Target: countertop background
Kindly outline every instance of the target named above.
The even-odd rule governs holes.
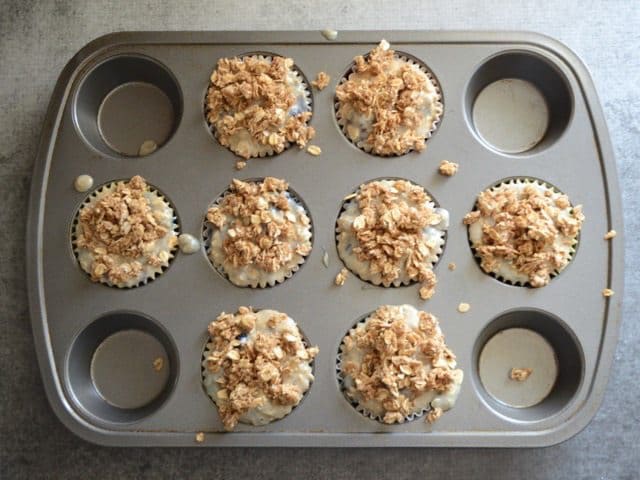
[[[432,3],[423,1],[299,1],[175,1],[162,4],[152,1],[97,1],[65,0],[41,2],[0,0],[0,478],[29,478],[276,478],[419,478],[424,475],[458,478],[555,478],[636,479],[640,477],[640,417],[639,402],[640,338],[639,307],[640,271],[638,235],[640,231],[640,7],[633,1],[506,2],[498,0]],[[186,449],[101,448],[84,442],[67,431],[55,417],[46,400],[34,354],[25,289],[24,268],[25,215],[28,191],[36,148],[49,98],[61,69],[78,49],[101,34],[122,30],[288,30],[351,29],[452,29],[529,30],[551,35],[574,49],[590,69],[604,110],[613,143],[623,195],[626,236],[626,281],[623,322],[614,366],[602,407],[591,424],[575,437],[558,446],[542,449]]]

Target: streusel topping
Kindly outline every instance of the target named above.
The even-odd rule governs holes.
[[[476,209],[465,216],[464,223],[469,225],[470,238],[476,253],[481,258],[481,267],[487,272],[493,273],[507,280],[530,284],[534,287],[541,287],[549,283],[551,276],[563,270],[569,262],[582,225],[585,218],[580,205],[572,207],[567,196],[538,183],[517,181],[498,186],[485,191],[478,196]]]
[[[233,430],[238,421],[259,425],[284,417],[299,403],[313,380],[311,364],[318,351],[318,347],[307,347],[295,322],[285,314],[272,310],[253,311],[250,307],[240,307],[236,314],[223,313],[214,321],[210,323],[208,329],[210,340],[205,351],[205,358],[203,363],[205,387],[215,402],[226,430]]]
[[[401,423],[410,415],[424,412],[427,408],[449,410],[455,403],[463,377],[463,371],[456,368],[455,356],[447,346],[436,317],[426,312],[418,311],[409,305],[395,306],[384,305],[378,308],[364,323],[360,323],[345,336],[341,348],[341,366],[346,394],[357,404],[386,423]],[[427,421],[434,421],[437,414],[429,417]]]
[[[131,286],[144,279],[147,274],[168,265],[173,250],[177,243],[177,236],[172,227],[173,221],[173,211],[161,197],[151,191],[142,176],[134,176],[129,182],[117,182],[112,188],[107,187],[80,210],[76,230],[76,248],[81,266],[90,274],[93,281],[101,281],[119,286]]]
[[[294,63],[292,59],[276,56],[269,58],[258,56],[221,58],[210,78],[211,82],[206,96],[207,120],[215,129],[217,137],[220,143],[245,159],[270,153],[280,153],[291,143],[296,143],[302,148],[315,134],[315,129],[307,124],[312,115],[307,103],[305,89],[302,79],[293,69]]]
[[[398,57],[384,40],[365,57],[361,55],[354,58],[353,71],[346,80],[337,87],[336,92],[338,103],[337,114],[350,140],[357,144],[361,143],[370,151],[379,155],[401,155],[411,150],[422,151],[425,147],[425,142],[442,114],[443,108],[440,95],[428,75],[416,65]]]

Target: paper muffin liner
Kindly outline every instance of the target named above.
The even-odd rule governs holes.
[[[169,255],[167,265],[155,267],[151,265],[144,265],[145,276],[141,277],[138,281],[120,285],[111,282],[104,278],[100,279],[99,283],[115,288],[124,289],[136,288],[147,284],[155,279],[168,269],[175,256],[178,249],[179,224],[177,219],[176,210],[172,203],[154,186],[147,184],[148,200],[161,199],[165,206],[169,208],[173,214],[170,228],[167,234],[167,238],[172,236],[175,237],[175,244],[166,250]],[[116,189],[117,185],[127,183],[130,179],[125,180],[116,180],[102,185],[93,190],[85,199],[77,210],[73,220],[70,237],[73,252],[79,267],[90,277],[90,273],[83,268],[80,262],[81,249],[77,245],[77,238],[79,233],[79,217],[83,209],[93,206],[102,198]]]
[[[382,279],[366,278],[350,268],[346,259],[342,257],[339,246],[339,237],[341,233],[345,233],[339,225],[339,221],[342,217],[350,203],[355,201],[355,196],[360,190],[362,186],[375,182],[388,180],[389,181],[403,180],[408,182],[423,189],[429,197],[434,209],[441,208],[438,203],[424,187],[404,178],[396,177],[382,177],[365,182],[349,195],[346,198],[342,203],[335,225],[335,240],[338,256],[346,268],[354,275],[361,280],[375,286],[382,286],[386,288],[408,286],[421,283],[418,279],[413,279],[403,280],[399,278],[391,282],[386,282]],[[447,231],[443,230],[440,235],[438,244],[435,247],[435,251],[430,259],[432,271],[439,262],[442,257],[446,243],[447,235]]]
[[[444,113],[444,104],[440,86],[435,76],[425,63],[413,56],[403,52],[395,51],[395,58],[407,63],[418,69],[425,74],[434,87],[437,94],[436,100],[441,106],[440,111],[435,113],[435,119],[425,137],[425,142],[429,140],[438,128]],[[336,96],[334,99],[334,114],[338,125],[345,138],[352,144],[361,150],[371,155],[386,158],[403,156],[416,150],[410,147],[402,153],[396,154],[382,154],[373,152],[372,146],[366,142],[366,136],[355,141],[351,139],[347,131],[347,119],[343,118],[339,112],[340,102]],[[354,62],[339,80],[338,85],[345,83],[354,72]],[[368,58],[369,53],[366,53],[363,58]],[[363,133],[368,133],[361,129],[361,138]]]
[[[355,410],[365,417],[387,426],[400,424],[413,421],[423,417],[430,412],[431,408],[424,408],[411,413],[407,415],[400,421],[392,423],[388,423],[384,422],[383,417],[371,411],[360,404],[354,399],[349,396],[347,392],[347,388],[345,384],[346,380],[342,370],[342,357],[344,346],[344,338],[350,334],[359,324],[364,324],[367,320],[374,312],[372,311],[358,319],[344,336],[340,344],[336,357],[336,374],[337,380],[340,390],[347,401]]]
[[[215,406],[218,409],[217,399],[210,395],[205,384],[207,376],[206,357],[213,351],[211,347],[211,338],[207,335],[202,351],[200,366],[200,376],[201,380],[200,384],[203,392]],[[275,418],[269,422],[257,425],[243,420],[239,420],[238,423],[252,427],[261,427],[284,419],[291,415],[292,413],[301,407],[313,385],[315,381],[315,358],[309,362],[311,369],[311,373],[313,377],[310,381],[309,386],[302,394],[300,401],[297,405],[293,405],[288,413],[282,417],[278,418]],[[305,333],[294,319],[295,323],[305,348],[310,348],[311,344],[308,339]],[[258,312],[262,309],[257,309],[253,311]]]
[[[208,222],[205,215],[202,231],[202,239],[207,258],[214,269],[224,278],[235,286],[241,288],[270,288],[285,282],[298,272],[310,254],[306,256],[301,256],[297,263],[285,271],[273,272],[276,277],[272,279],[256,281],[247,285],[239,285],[232,280],[224,268],[224,265],[217,263],[212,256],[211,244],[213,233],[215,227]],[[313,249],[314,232],[312,219],[306,204],[298,194],[290,187],[286,190],[290,197],[297,205],[302,207],[309,221],[309,230],[310,236],[309,240]],[[215,205],[219,205],[226,196],[232,192],[229,187],[208,206],[207,210]],[[265,178],[251,178],[242,181],[251,182],[262,183]]]
[[[534,184],[542,187],[556,194],[564,194],[561,190],[549,183],[540,179],[529,177],[511,177],[500,181],[485,190],[493,190],[503,187],[518,184]],[[467,229],[468,242],[473,254],[475,260],[482,271],[486,274],[507,285],[522,287],[534,288],[529,281],[520,281],[507,278],[494,272],[488,272],[483,269],[481,265],[481,256],[477,253],[476,248],[471,240],[469,226],[468,224]],[[576,254],[580,239],[580,232],[579,232],[569,250],[569,256],[566,263],[562,269],[550,272],[550,281],[557,277],[572,261]],[[475,201],[473,211],[477,211],[477,200]],[[573,204],[570,203],[571,211],[573,211]]]
[[[288,115],[293,116],[309,111],[313,112],[313,99],[309,82],[298,66],[294,63],[291,70],[294,75],[299,81],[302,92],[296,96],[296,104],[289,110]],[[262,146],[262,148],[256,148],[253,144],[250,158],[248,159],[269,157],[283,153],[293,145],[291,142],[286,142],[282,152],[277,152],[268,144]],[[245,59],[249,58],[272,61],[273,57],[278,56],[273,54],[256,52],[239,55],[237,58]],[[211,132],[219,143],[219,138],[216,126],[208,121],[208,110],[206,96],[211,85],[210,82],[206,90],[204,104],[205,120]],[[243,160],[248,160],[240,155],[229,146],[219,144],[230,151]]]

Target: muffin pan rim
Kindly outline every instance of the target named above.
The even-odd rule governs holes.
[[[45,167],[47,172],[50,165],[55,137],[47,138],[58,129],[65,103],[56,106],[56,99],[61,100],[71,89],[65,82],[77,72],[71,62],[63,73],[55,89],[42,139],[32,185],[31,212],[27,235],[29,290],[34,335],[47,391],[54,409],[68,426],[78,434],[95,442],[110,444],[140,444],[150,439],[157,444],[189,445],[193,443],[193,433],[175,434],[170,440],[157,433],[141,433],[134,442],[126,432],[107,432],[86,424],[67,414],[63,398],[59,397],[59,380],[53,371],[53,356],[49,349],[50,334],[48,330],[47,315],[43,310],[45,290],[39,282],[43,272],[42,251],[37,251],[45,221],[43,209],[48,184],[43,183]],[[602,179],[608,192],[605,205],[610,225],[621,231],[614,246],[603,244],[609,251],[609,286],[615,290],[618,296],[622,294],[622,256],[618,245],[622,240],[622,224],[611,147],[604,128],[601,113],[588,75],[577,59],[564,47],[545,37],[530,34],[459,32],[345,32],[334,45],[346,43],[374,44],[383,36],[390,37],[393,46],[405,43],[425,43],[439,45],[449,43],[485,43],[495,45],[524,42],[551,51],[557,57],[568,56],[570,61],[563,60],[573,72],[585,98],[585,107],[590,117],[589,122],[596,138],[599,161],[604,165]],[[579,412],[588,411],[587,415],[573,415],[572,421],[538,432],[527,432],[515,437],[497,432],[467,432],[466,436],[447,431],[415,434],[407,432],[397,433],[405,440],[395,444],[432,445],[474,445],[513,446],[514,440],[522,445],[545,445],[558,442],[581,429],[589,421],[601,399],[602,391],[596,390]],[[238,32],[217,34],[205,32],[181,37],[179,33],[116,34],[94,41],[77,55],[75,66],[120,39],[129,39],[123,43],[154,44],[154,36],[164,35],[162,44],[172,41],[180,43],[205,43],[219,40],[224,43],[274,42],[281,34],[301,43],[323,44],[319,35],[312,32],[276,33],[250,33],[244,37]],[[274,432],[262,439],[259,433],[236,433],[231,437],[219,438],[213,443],[227,445],[247,443],[277,445],[380,445],[389,443],[390,437],[383,439],[374,434],[336,434],[316,432],[308,436]],[[613,297],[605,308],[605,331],[597,350],[604,359],[594,368],[591,390],[597,380],[601,386],[607,377],[600,372],[610,366],[619,317],[619,303]],[[429,187],[432,193],[446,204],[446,199]],[[178,127],[175,136],[185,129],[184,123]],[[472,37],[466,42],[461,42],[460,37]],[[422,309],[430,311],[430,305],[426,304]],[[442,317],[438,310],[432,310],[437,316]],[[446,324],[443,329],[449,340]],[[154,178],[150,178],[151,182],[160,183]],[[509,41],[499,40],[509,36]]]

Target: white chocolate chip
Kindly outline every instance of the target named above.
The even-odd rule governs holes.
[[[617,234],[616,230],[611,230],[605,234],[604,239],[607,240],[613,239]]]
[[[338,31],[331,29],[326,29],[321,31],[321,33],[326,39],[330,41],[334,41],[337,37],[338,35]]]
[[[192,254],[197,252],[200,248],[200,243],[194,236],[184,233],[186,234],[182,234],[178,237],[178,241],[181,252],[187,254]]]
[[[470,309],[470,305],[467,303],[460,303],[458,306],[458,311],[461,313],[465,313],[469,311]]]
[[[141,156],[145,156],[150,154],[157,150],[158,146],[155,141],[151,140],[147,140],[143,142],[139,148],[138,155]]]

